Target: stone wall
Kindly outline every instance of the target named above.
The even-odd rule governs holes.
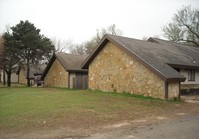
[[[11,76],[11,82],[14,83],[18,83],[18,75],[16,73],[12,73]]]
[[[19,77],[19,83],[22,84],[27,84],[27,80],[25,74],[26,76],[25,72],[27,72],[23,69],[21,69],[19,73],[18,79]],[[30,79],[30,84],[33,85],[35,84],[34,79]]]
[[[27,84],[27,80],[25,76],[25,72],[22,68],[19,73],[19,83],[23,84]]]
[[[113,44],[109,42],[100,52],[91,63],[89,66],[89,88],[92,89],[98,89],[103,91],[120,92],[127,92],[133,94],[139,94],[147,96],[152,96],[152,97],[164,99],[165,95],[165,82],[155,74],[152,72],[131,56],[118,47]],[[169,85],[169,91],[173,92],[174,95],[177,90],[174,90],[179,86],[176,84],[173,84]]]
[[[176,83],[169,83],[168,86],[168,98],[170,99],[174,98],[178,98],[179,94],[180,89],[179,91],[180,87],[179,89],[179,83],[178,82]]]
[[[44,86],[57,87],[67,87],[68,89],[68,75],[69,77],[68,73],[57,59],[56,59],[51,66],[51,67],[46,75],[44,79]]]

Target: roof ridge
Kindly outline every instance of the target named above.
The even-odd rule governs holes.
[[[148,40],[144,40],[132,38],[124,36],[120,36],[109,34],[106,35],[116,37],[128,39],[140,42],[145,43],[155,44],[153,42],[149,41],[147,41],[151,38],[152,38],[151,36]],[[157,43],[160,45],[164,45],[165,44]]]
[[[134,38],[127,37],[125,36],[117,35],[107,34],[108,36],[119,37],[133,40],[137,41],[146,42],[147,42],[147,41]]]
[[[80,55],[82,54],[75,54],[63,52],[55,52],[56,55],[59,54],[71,55],[76,56],[88,56],[86,54]]]
[[[198,48],[198,47],[192,45],[184,44],[172,41],[166,40],[163,39],[150,37],[147,41],[151,39],[155,40],[157,43],[161,44],[161,43],[156,41],[156,40],[163,41],[167,43],[169,43],[173,45],[176,45],[174,44],[179,45],[191,47]],[[164,45],[165,45],[165,44],[164,43]]]

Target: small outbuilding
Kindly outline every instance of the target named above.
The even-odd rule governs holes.
[[[38,84],[37,81],[40,81],[41,77],[46,66],[45,64],[37,64],[39,65],[34,64],[30,64],[29,78],[30,80],[31,85]],[[27,84],[27,68],[25,64],[21,65],[20,65],[18,70],[17,72],[18,78],[18,82],[21,84]]]
[[[49,62],[41,78],[44,82],[44,86],[53,87],[61,87],[72,88],[83,89],[87,89],[88,85],[88,70],[86,69],[81,69],[81,65],[84,60],[85,60],[87,56],[85,55],[78,55],[63,53],[59,52],[61,53],[54,53]]]

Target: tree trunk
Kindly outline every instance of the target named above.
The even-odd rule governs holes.
[[[29,86],[30,88],[31,83],[30,85],[30,80],[29,76],[30,70],[29,60],[27,58],[27,78],[26,76],[27,80],[27,86]]]
[[[3,85],[6,85],[6,78],[5,73],[6,75],[4,68],[3,71]]]
[[[8,71],[7,74],[7,86],[10,87],[11,85],[11,71]]]

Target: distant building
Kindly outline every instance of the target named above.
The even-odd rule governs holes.
[[[34,64],[30,64],[30,68],[29,77],[31,84],[32,85],[37,84],[37,81],[40,81],[41,77],[46,66],[45,64],[40,64],[38,65]],[[18,82],[22,84],[27,84],[27,69],[26,65],[21,65],[18,70],[17,72],[18,76]]]
[[[18,77],[16,69],[17,67],[17,64],[13,66],[13,69],[15,69],[15,70],[12,70],[11,77],[11,83],[18,83]],[[4,79],[2,78],[4,78],[3,75],[4,74],[5,74],[5,82],[7,82],[7,75],[5,71],[5,73],[3,73],[3,69],[0,69],[0,82],[3,82]]]

